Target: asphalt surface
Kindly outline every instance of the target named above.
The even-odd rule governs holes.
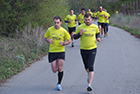
[[[102,42],[98,43],[98,47],[97,52],[95,63],[95,73],[92,85],[93,89],[93,91],[89,94],[140,94],[140,39],[136,38],[125,31],[121,29],[115,27],[109,26],[109,36],[104,38]],[[62,83],[62,91],[58,91],[56,90],[57,78],[57,73],[54,74],[51,70],[51,66],[48,62],[48,56],[44,57],[43,60],[36,62],[33,64],[28,68],[17,75],[13,77],[8,81],[0,86],[0,94],[88,94],[89,92],[86,91],[87,85],[87,73],[85,72],[80,53],[80,41],[79,39],[75,41],[75,46],[73,49],[70,44],[66,46],[66,59],[64,65],[64,77]]]

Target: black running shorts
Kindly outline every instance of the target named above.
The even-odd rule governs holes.
[[[76,27],[68,27],[68,30],[70,34],[71,34],[71,33],[76,31]]]
[[[105,27],[105,23],[102,23],[98,22],[98,27],[100,24],[103,29]]]
[[[53,62],[54,60],[61,59],[65,60],[65,52],[52,53],[49,52],[48,57],[49,63]]]
[[[85,50],[81,49],[81,54],[83,61],[85,69],[89,69],[90,73],[92,71],[94,71],[94,63],[96,54],[97,48],[90,50]]]

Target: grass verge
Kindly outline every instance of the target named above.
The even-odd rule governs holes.
[[[111,17],[110,21],[110,25],[118,27],[123,29],[129,32],[130,32],[131,35],[135,35],[136,37],[140,38],[140,21],[139,23],[140,17],[138,16],[134,16],[130,15],[132,16],[120,14],[119,15]]]
[[[16,36],[15,38],[0,37],[0,52],[1,50],[0,57],[0,84],[4,82],[8,79],[12,77],[14,75],[20,72],[27,67],[28,67],[34,62],[38,60],[48,53],[48,48],[49,44],[47,44],[44,40],[44,33],[47,31],[40,27],[39,27],[32,29],[31,25],[29,25],[24,29],[26,30],[21,31],[17,31]]]

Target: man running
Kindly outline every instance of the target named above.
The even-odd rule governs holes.
[[[93,14],[89,8],[87,13],[91,14],[92,17]]]
[[[78,15],[78,21],[79,25],[83,24],[84,22],[85,9],[86,8],[83,8],[81,9],[82,13]]]
[[[78,39],[79,38],[81,39],[80,48],[81,54],[83,61],[86,72],[87,70],[88,76],[88,84],[87,91],[92,91],[91,82],[92,84],[94,73],[94,63],[97,49],[97,45],[96,40],[99,42],[101,41],[100,36],[100,34],[98,26],[97,26],[94,24],[92,24],[92,16],[89,14],[85,14],[84,18],[85,24],[80,25],[77,29],[74,35],[74,39]]]
[[[99,10],[101,10],[97,12],[98,22],[99,29],[100,31],[102,41],[103,39],[103,35],[105,22],[105,16],[106,18],[105,14],[105,10],[104,12],[102,6],[100,6]]]
[[[97,19],[97,12],[95,11],[92,16],[94,20],[95,23]]]
[[[52,26],[49,28],[48,29],[45,34],[44,37],[45,41],[49,43],[50,43],[49,50],[48,59],[51,64],[52,71],[55,73],[58,71],[58,77],[57,90],[62,90],[61,83],[63,76],[63,65],[65,58],[65,45],[69,44],[71,42],[69,33],[62,27],[61,26],[62,22],[60,17],[59,16],[55,16],[57,17],[54,17],[53,22],[54,22],[54,26]],[[64,43],[64,39],[66,40]]]
[[[118,14],[118,10],[117,9],[115,13],[117,17]]]
[[[105,29],[104,27],[105,31],[104,34],[105,32],[104,37],[108,36],[108,29],[109,23],[110,15],[105,8],[106,15],[107,17],[105,19]]]
[[[74,15],[74,10],[72,8],[70,11],[70,14],[65,17],[65,22],[68,23],[68,30],[71,36],[72,41],[72,45],[70,46],[74,47],[74,40],[73,36],[76,29],[77,20],[75,19],[77,19],[75,13]]]

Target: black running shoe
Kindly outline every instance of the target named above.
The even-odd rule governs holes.
[[[74,47],[74,43],[73,42],[71,46]]]
[[[90,86],[88,86],[87,91],[92,91],[92,87]]]

